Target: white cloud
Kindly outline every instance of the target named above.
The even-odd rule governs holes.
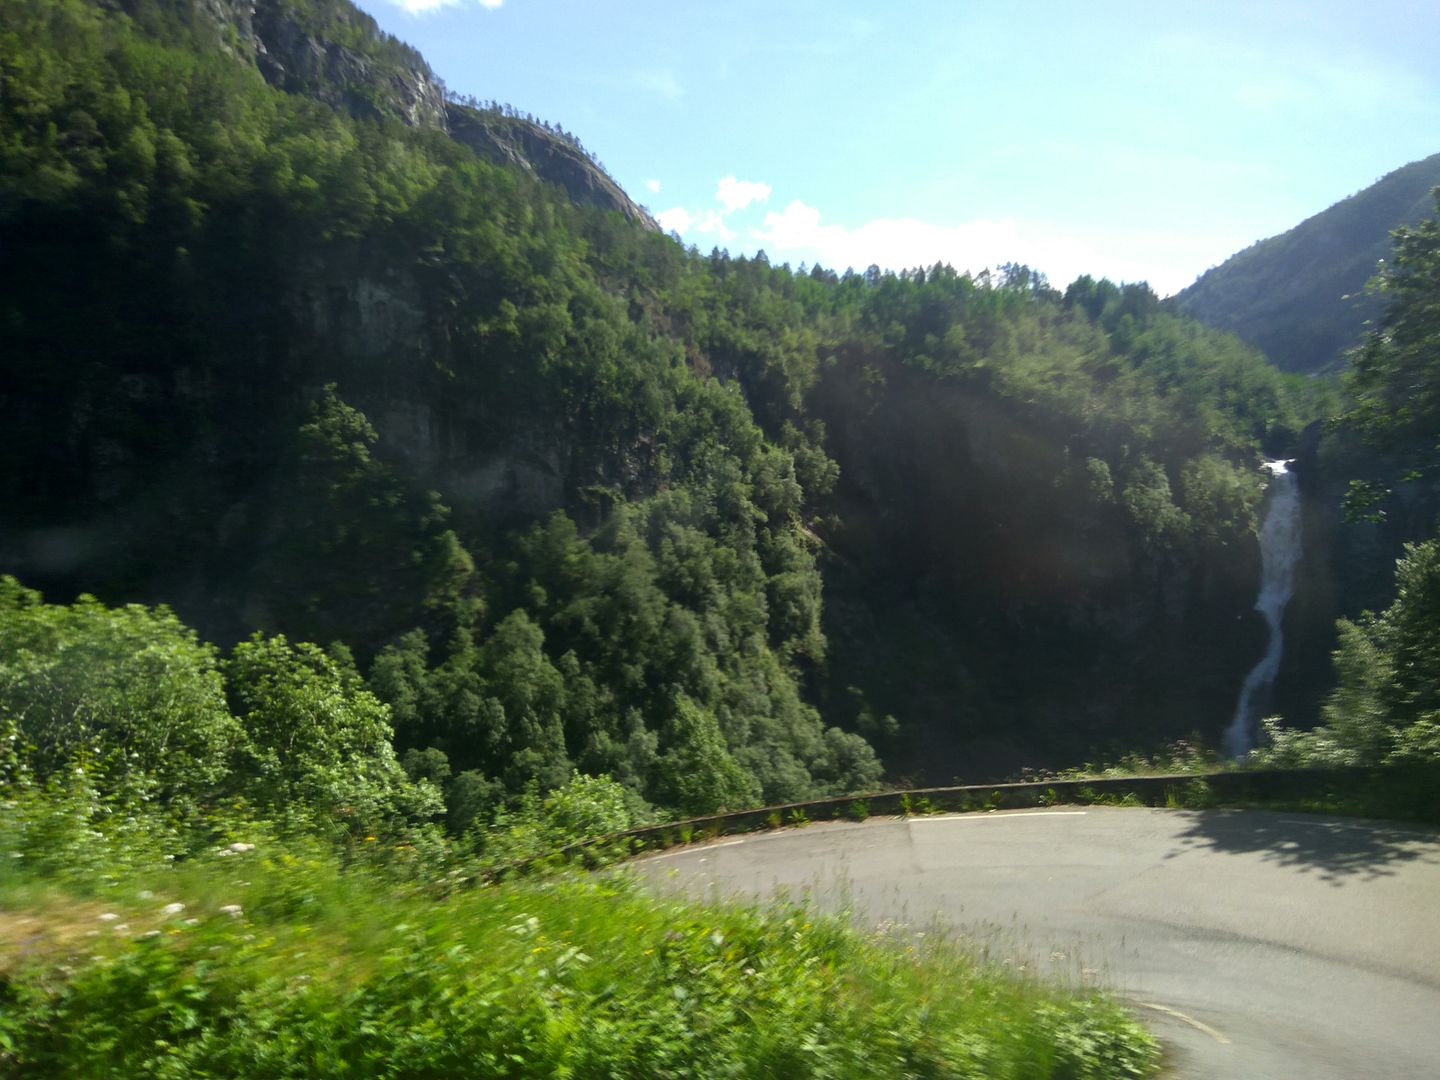
[[[735,238],[735,233],[726,223],[726,214],[713,209],[709,209],[702,212],[699,218],[693,223],[693,230],[698,233],[717,236],[718,238],[727,242]]]
[[[772,263],[819,264],[836,271],[863,270],[872,265],[895,271],[944,263],[973,274],[1014,261],[1043,273],[1060,289],[1082,274],[1128,282],[1147,281],[1162,297],[1189,285],[1204,269],[1216,265],[1253,241],[1247,225],[1237,222],[1228,228],[1158,229],[1135,225],[1113,227],[1010,217],[939,224],[911,217],[879,217],[853,226],[825,220],[820,209],[794,198],[780,210],[762,210],[774,191],[768,183],[738,180],[733,174],[718,180],[713,207],[673,207],[656,215],[660,225],[694,243],[707,236],[738,252],[752,253],[763,247]]]
[[[682,235],[691,234],[698,234],[717,237],[727,243],[737,235],[726,223],[724,214],[714,209],[705,209],[692,212],[682,207],[675,207],[657,213],[654,218],[664,231],[669,232],[673,231]]]
[[[772,192],[771,186],[762,182],[752,181],[740,181],[732,174],[721,179],[718,183],[716,194],[716,200],[723,205],[727,214],[742,210],[753,203],[767,201]]]
[[[658,194],[661,190],[661,182],[657,179],[649,179],[645,181],[645,186],[650,192]]]
[[[682,207],[675,207],[660,212],[655,215],[655,219],[664,231],[668,232],[672,231],[683,234],[690,230],[693,220],[692,215]]]
[[[738,235],[727,221],[730,216],[756,203],[767,201],[772,191],[771,185],[757,181],[740,181],[732,173],[718,181],[715,198],[720,207],[696,208],[674,207],[656,214],[656,221],[667,231],[711,236],[728,243]],[[659,181],[649,181],[646,186],[654,185],[650,190],[659,192]]]
[[[1017,225],[1013,219],[993,221],[983,219],[955,226],[939,226],[911,218],[879,218],[854,228],[822,223],[820,211],[799,200],[792,200],[782,212],[768,211],[761,226],[751,230],[751,235],[766,246],[772,260],[792,251],[806,252],[828,267],[862,269],[872,264],[891,269],[932,265],[937,262],[950,262],[961,268],[978,269],[1012,259],[1017,243]]]
[[[749,236],[766,251],[772,262],[817,262],[836,270],[876,265],[889,270],[932,266],[939,261],[973,273],[1009,262],[1024,263],[1044,273],[1060,289],[1083,273],[1124,282],[1146,280],[1163,296],[1189,285],[1200,268],[1215,265],[1249,240],[1203,233],[1135,229],[1103,232],[1060,228],[1048,223],[1009,218],[940,225],[911,218],[878,218],[853,227],[823,222],[820,210],[794,199],[780,212],[767,212],[760,226],[749,229]]]

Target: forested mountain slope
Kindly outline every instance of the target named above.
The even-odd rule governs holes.
[[[1173,310],[1233,332],[1260,348],[1282,371],[1333,372],[1344,366],[1344,352],[1359,343],[1367,323],[1379,316],[1382,303],[1364,290],[1381,260],[1390,256],[1390,230],[1419,222],[1432,210],[1431,190],[1440,185],[1440,153],[1405,166],[1284,233],[1258,242],[1210,270],[1169,302]]]
[[[205,0],[157,5],[147,0],[115,0],[108,4],[135,16],[144,27],[165,37],[183,26],[215,28],[222,48],[252,61],[270,86],[317,99],[360,119],[397,119],[410,126],[442,130],[491,162],[511,165],[564,189],[575,202],[612,210],[657,229],[647,212],[633,203],[573,134],[498,103],[481,103],[452,96],[417,51],[379,30],[373,19],[346,0]]]
[[[60,601],[87,590],[107,601],[165,602],[223,646],[258,630],[339,646],[387,705],[412,773],[445,780],[453,809],[560,782],[574,769],[612,775],[645,801],[683,813],[869,786],[881,776],[876,747],[896,769],[941,777],[1220,727],[1263,633],[1252,616],[1260,453],[1296,453],[1305,427],[1332,408],[1323,385],[1282,375],[1236,339],[1164,311],[1150,289],[1082,278],[1061,292],[1020,266],[974,277],[940,266],[903,274],[808,272],[679,247],[635,214],[541,179],[531,122],[506,109],[473,110],[428,91],[423,63],[340,0],[259,0],[252,18],[225,0],[0,0],[0,243],[0,421],[8,435],[0,476],[0,568]],[[456,115],[524,142],[529,166],[468,136]]]

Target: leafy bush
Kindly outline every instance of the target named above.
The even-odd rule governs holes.
[[[1381,614],[1364,613],[1357,621],[1339,620],[1339,645],[1333,657],[1340,681],[1322,709],[1322,723],[1310,732],[1285,729],[1277,719],[1264,722],[1269,742],[1250,755],[1254,763],[1278,766],[1361,765],[1440,761],[1440,614],[1440,538],[1406,546],[1404,557],[1396,563],[1396,600]]]
[[[43,604],[40,595],[19,585],[12,577],[0,577],[0,717],[14,718],[13,736],[29,746],[28,764],[40,780],[80,767],[112,788],[123,787],[141,801],[165,803],[177,809],[210,797],[220,788],[245,734],[228,710],[215,648],[202,642],[166,608],[108,608],[86,595],[70,606]]]
[[[576,772],[566,784],[541,798],[533,792],[525,794],[514,807],[500,810],[488,827],[471,831],[468,838],[480,849],[483,865],[500,869],[553,855],[569,845],[622,831],[638,823],[633,814],[632,798],[623,787],[608,777],[588,777]]]
[[[366,689],[354,667],[307,643],[290,644],[283,636],[266,638],[258,634],[238,645],[224,667],[231,699],[248,738],[238,786],[254,804],[277,816],[292,814],[312,816],[322,827],[355,833],[381,829],[390,821],[431,817],[443,810],[439,791],[427,781],[411,782],[400,766],[393,747],[388,709]]]

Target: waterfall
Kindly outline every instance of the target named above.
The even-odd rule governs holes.
[[[1267,492],[1267,504],[1259,532],[1262,569],[1259,596],[1253,608],[1264,617],[1269,633],[1268,646],[1262,658],[1248,674],[1242,687],[1232,722],[1223,735],[1225,752],[1234,758],[1242,756],[1254,747],[1258,714],[1276,678],[1283,653],[1282,617],[1285,609],[1294,592],[1295,569],[1301,555],[1300,501],[1297,478],[1285,460],[1265,462],[1264,467],[1272,476]]]

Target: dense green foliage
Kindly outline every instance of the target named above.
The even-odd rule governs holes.
[[[77,792],[85,807],[79,827],[90,827],[94,816],[153,807],[177,828],[191,827],[205,808],[236,799],[278,821],[287,818],[342,835],[424,820],[439,811],[439,795],[429,783],[409,781],[395,757],[389,709],[366,689],[348,656],[330,657],[315,646],[257,635],[239,644],[224,663],[168,610],[130,606],[112,611],[88,596],[69,607],[47,605],[9,577],[0,577],[0,719],[10,740],[8,770],[25,783]]]
[[[1153,1039],[1115,1005],[1095,995],[1023,984],[936,940],[861,934],[847,919],[795,907],[700,906],[653,898],[624,879],[531,878],[495,885],[493,876],[536,865],[569,843],[630,827],[637,807],[633,793],[607,778],[573,775],[544,798],[531,791],[505,807],[473,806],[462,837],[433,828],[447,762],[438,751],[409,753],[407,767],[431,775],[412,783],[402,774],[391,743],[390,709],[367,690],[346,655],[256,634],[221,661],[167,610],[108,609],[88,597],[69,607],[48,606],[6,577],[0,581],[0,1070],[8,1076],[432,1076],[436,1075],[713,1076],[1099,1077],[1148,1075],[1157,1056]],[[709,714],[684,702],[666,775],[678,807],[755,797]],[[8,948],[23,925],[24,948]]]
[[[1366,189],[1339,202],[1284,233],[1258,242],[1210,270],[1170,301],[1174,310],[1235,333],[1259,347],[1284,371],[1335,372],[1345,368],[1347,351],[1362,341],[1369,323],[1380,316],[1384,305],[1365,288],[1378,263],[1390,259],[1390,231],[1399,226],[1413,226],[1429,212],[1431,189],[1440,183],[1440,154],[1397,169]]]
[[[574,769],[611,775],[648,802],[693,811],[867,787],[880,776],[874,745],[902,766],[962,772],[967,739],[1048,746],[1062,759],[1114,740],[1175,736],[1212,721],[1245,665],[1243,637],[1182,684],[1183,644],[1248,606],[1258,450],[1282,451],[1329,405],[1324,387],[1281,377],[1237,341],[1163,312],[1149,289],[1081,278],[1061,294],[1022,266],[972,277],[941,266],[904,274],[801,272],[716,251],[706,258],[616,214],[575,206],[557,189],[479,159],[421,111],[424,65],[341,3],[263,3],[251,24],[170,0],[127,0],[123,13],[78,1],[0,0],[7,93],[0,103],[0,224],[9,256],[0,267],[0,419],[9,434],[1,481],[0,566],[53,594],[170,604],[207,637],[227,645],[255,632],[350,647],[372,693],[391,707],[399,751],[416,776],[446,774],[448,813],[463,820],[478,799],[560,784]],[[357,62],[277,76],[244,41],[275,28],[328,41]],[[1079,723],[1060,702],[1095,701]],[[1129,688],[1137,662],[1154,681]],[[673,773],[700,758],[710,771]]]
[[[33,749],[33,767],[44,776],[66,772],[84,761],[106,772],[117,783],[169,804],[203,799],[220,787],[244,734],[227,707],[215,653],[167,610],[152,611],[136,606],[112,610],[87,597],[70,607],[49,606],[9,577],[0,577],[0,714]]]
[[[1310,731],[1288,730],[1274,721],[1266,722],[1271,745],[1258,753],[1257,761],[1275,765],[1344,764],[1368,765],[1440,760],[1440,540],[1408,546],[1396,569],[1397,596],[1393,604],[1379,615],[1367,612],[1356,620],[1341,619],[1335,662],[1339,683],[1324,707],[1321,725]]]
[[[1378,292],[1387,299],[1387,308],[1378,328],[1372,331],[1354,354],[1346,384],[1354,400],[1345,420],[1373,442],[1401,451],[1415,468],[1434,470],[1440,450],[1440,330],[1440,218],[1431,217],[1410,228],[1398,228],[1393,235],[1393,257],[1374,283]],[[1440,187],[1434,196],[1436,210],[1440,213]]]
[[[873,782],[879,769],[863,743],[825,727],[799,694],[798,667],[823,655],[813,545],[799,528],[802,493],[792,451],[763,437],[738,394],[677,364],[676,346],[637,323],[586,252],[615,226],[579,215],[548,190],[486,165],[441,136],[378,117],[360,121],[267,87],[256,72],[204,44],[209,26],[156,3],[132,6],[147,35],[84,4],[11,3],[4,7],[20,91],[7,97],[4,224],[17,257],[6,262],[7,418],[16,421],[17,454],[3,481],[19,507],[7,550],[23,566],[36,545],[44,579],[56,526],[104,548],[61,576],[117,595],[166,596],[225,638],[259,627],[354,645],[365,662],[382,652],[372,682],[394,705],[404,747],[441,747],[455,772],[552,787],[578,762],[659,798],[657,765],[692,729],[671,719],[692,706],[746,758],[747,779],[684,801],[707,810],[719,799],[789,798]],[[464,543],[446,508],[424,484],[437,479],[383,444],[373,425],[322,376],[384,404],[390,389],[416,379],[424,410],[469,409],[433,422],[453,425],[466,463],[533,453],[536,431],[555,431],[538,498],[463,507]],[[383,263],[439,325],[415,357],[388,343],[369,356],[339,328],[307,328],[294,306],[305,291],[352,275],[354,259]],[[122,147],[140,142],[179,156],[143,168],[131,196],[117,194]],[[17,268],[59,245],[92,279],[46,280]],[[50,431],[92,394],[98,411],[57,458]],[[53,132],[81,122],[98,126],[85,157]],[[497,534],[486,510],[507,522],[541,518],[536,529]],[[571,518],[537,513],[563,507],[604,529],[582,536]],[[483,598],[470,547],[484,555],[493,596]],[[641,232],[624,243],[667,249],[670,242]]]
[[[1395,567],[1394,600],[1384,611],[1341,620],[1335,661],[1338,683],[1323,710],[1322,724],[1312,731],[1291,731],[1271,722],[1272,745],[1262,756],[1276,763],[1331,763],[1364,764],[1440,760],[1440,538],[1434,538],[1433,509],[1427,541],[1407,544]],[[1440,266],[1440,217],[1395,232],[1394,259],[1376,282],[1388,302],[1383,319],[1353,354],[1348,383],[1353,401],[1343,420],[1403,470],[1406,487],[1428,489],[1430,499],[1416,494],[1415,501],[1433,506],[1440,451]],[[1378,484],[1361,481],[1351,502],[1374,505],[1390,493]]]

